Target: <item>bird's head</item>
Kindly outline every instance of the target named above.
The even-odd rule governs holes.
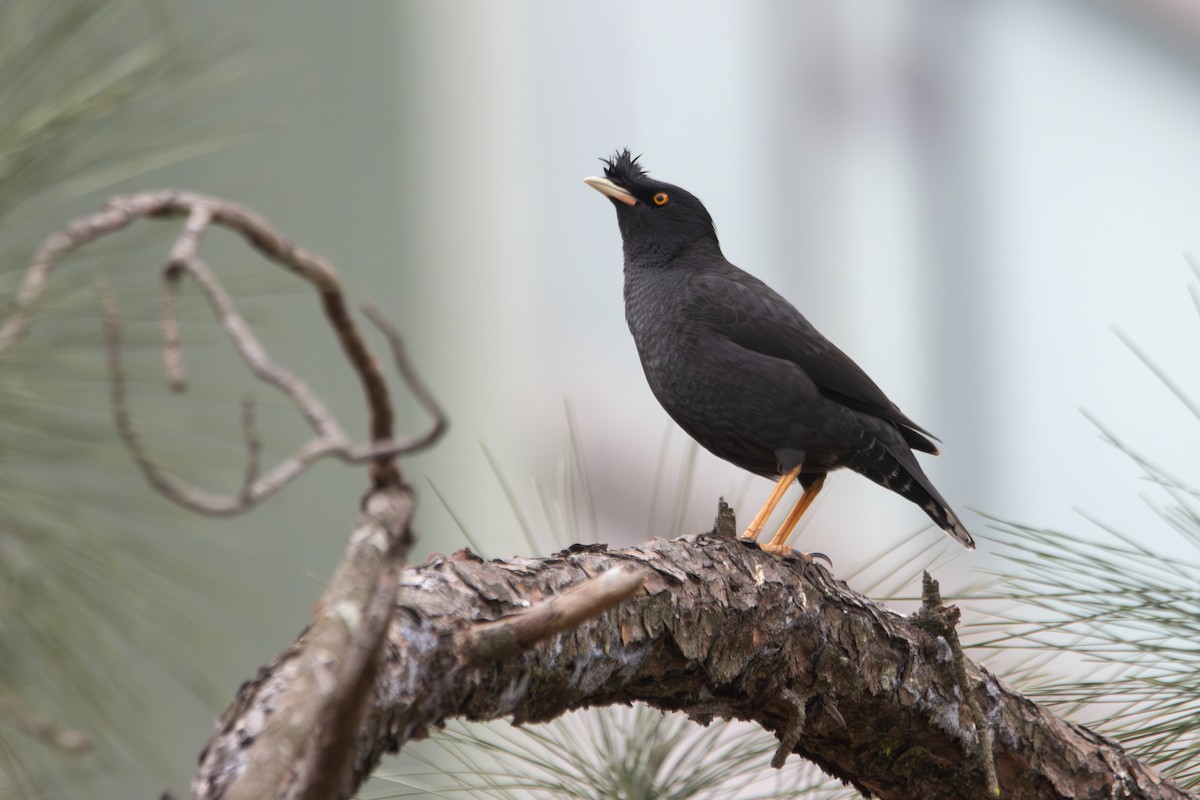
[[[676,186],[652,179],[638,163],[638,159],[626,149],[605,160],[604,177],[588,177],[583,181],[609,198],[616,209],[618,221],[627,255],[645,255],[660,254],[668,257],[689,244],[706,238],[717,244],[717,237],[711,216],[700,201],[692,194]]]

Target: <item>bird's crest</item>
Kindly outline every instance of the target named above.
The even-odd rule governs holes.
[[[640,156],[632,156],[631,151],[627,148],[622,151],[616,152],[612,158],[600,160],[605,164],[604,174],[606,178],[619,185],[627,188],[641,181],[648,174],[638,163]]]

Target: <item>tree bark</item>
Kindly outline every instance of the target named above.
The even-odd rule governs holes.
[[[373,706],[358,733],[354,769],[359,784],[385,755],[453,717],[486,720],[508,717],[517,724],[547,721],[577,708],[636,702],[685,713],[702,725],[718,718],[751,720],[781,738],[780,759],[794,752],[872,797],[922,800],[990,797],[979,738],[947,640],[913,617],[902,616],[849,589],[819,565],[774,557],[729,536],[712,534],[611,551],[602,545],[575,547],[551,557],[486,562],[466,550],[404,569],[376,683]],[[967,659],[968,690],[987,720],[1001,798],[1186,798],[1192,796],[1131,757],[1118,743],[1058,718]],[[478,625],[517,613],[599,574],[630,565],[647,571],[643,589],[625,604],[519,654],[484,665],[466,650]],[[256,697],[272,673],[268,667],[235,703],[237,725],[227,718],[207,750],[234,762],[270,712]],[[238,767],[209,760],[193,785],[203,797],[220,797],[222,781]]]

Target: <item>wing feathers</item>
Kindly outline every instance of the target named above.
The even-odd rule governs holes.
[[[742,348],[795,363],[806,373],[822,394],[849,407],[890,421],[896,425],[910,448],[933,454],[938,454],[933,435],[903,414],[861,368],[817,331],[793,306],[756,278],[740,271],[736,274],[706,274],[697,276],[693,283],[696,291],[688,313]]]

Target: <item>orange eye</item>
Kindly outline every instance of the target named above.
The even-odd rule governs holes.
[[[653,196],[653,201],[655,205],[660,206],[665,205],[668,201],[668,194],[660,192]]]

